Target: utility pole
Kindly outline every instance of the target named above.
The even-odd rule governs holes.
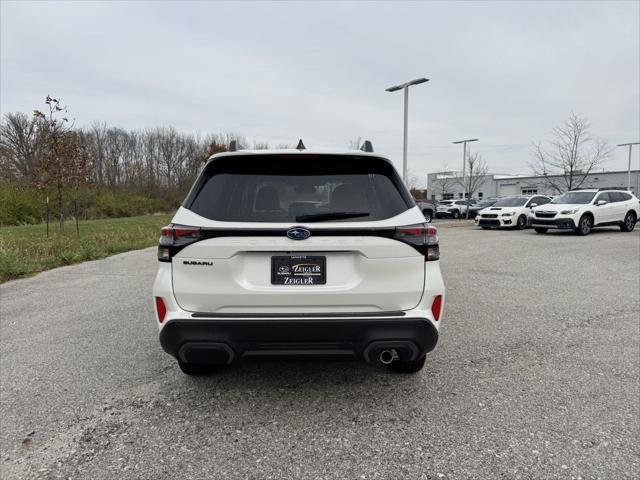
[[[628,146],[628,181],[627,190],[630,191],[632,190],[631,185],[631,168],[632,150],[632,146],[635,145],[640,145],[640,142],[632,142],[630,143],[619,144],[616,146],[620,147],[624,146]]]
[[[400,90],[404,90],[404,115],[403,138],[403,161],[402,178],[406,185],[407,181],[407,177],[408,173],[407,160],[408,130],[408,90],[410,86],[427,82],[430,79],[420,78],[402,84],[390,87],[385,90],[388,92],[394,92]]]
[[[454,141],[453,144],[458,144],[463,143],[463,182],[462,180],[463,188],[463,200],[466,199],[467,194],[466,177],[466,171],[467,149],[467,143],[478,141],[478,139],[465,139],[467,140]]]

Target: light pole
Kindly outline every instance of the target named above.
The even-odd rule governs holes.
[[[468,139],[452,142],[454,144],[458,144],[463,143],[463,178],[462,182],[463,186],[463,199],[465,199],[467,194],[466,189],[466,170],[467,148],[467,143],[478,141],[478,139]]]
[[[387,92],[394,92],[403,89],[404,91],[404,119],[403,142],[403,179],[406,185],[407,179],[407,154],[408,132],[408,88],[413,85],[416,85],[430,81],[426,78],[419,78],[400,85],[393,86],[386,89]]]
[[[640,142],[634,142],[630,143],[620,144],[617,145],[618,147],[627,146],[629,147],[628,152],[628,181],[627,190],[631,192],[631,166],[632,150],[632,146],[635,145],[640,145]]]

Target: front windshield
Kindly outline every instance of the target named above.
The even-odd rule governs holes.
[[[509,207],[524,206],[527,201],[529,197],[508,197],[499,200],[492,206],[497,207]]]
[[[442,205],[448,205],[452,204],[452,201],[440,201],[439,203]]]
[[[555,198],[550,202],[553,204],[586,204],[590,203],[595,196],[596,192],[569,192]]]

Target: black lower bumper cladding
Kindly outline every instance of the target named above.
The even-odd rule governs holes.
[[[396,349],[402,360],[414,360],[434,349],[438,340],[438,331],[429,320],[421,318],[402,318],[332,319],[235,319],[182,319],[170,320],[160,332],[160,343],[165,351],[183,362],[225,364],[231,363],[236,360],[258,357],[279,358],[328,358],[362,360],[372,363],[376,362],[380,353],[386,349]]]
[[[493,227],[501,225],[499,220],[495,219],[481,219],[477,222],[479,226],[489,226]]]
[[[539,228],[544,228],[567,229],[574,229],[577,227],[572,219],[543,219],[535,218],[531,220],[531,226]]]

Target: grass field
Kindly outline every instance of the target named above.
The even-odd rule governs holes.
[[[76,232],[75,223],[70,222],[65,225],[66,234],[58,234],[58,225],[54,223],[50,224],[50,237],[46,237],[45,225],[33,225],[0,227],[0,282],[22,277],[53,268],[89,260],[99,259],[113,254],[156,245],[158,241],[160,228],[168,223],[171,217],[168,213],[143,216],[111,219],[91,220],[80,222],[80,236]]]

